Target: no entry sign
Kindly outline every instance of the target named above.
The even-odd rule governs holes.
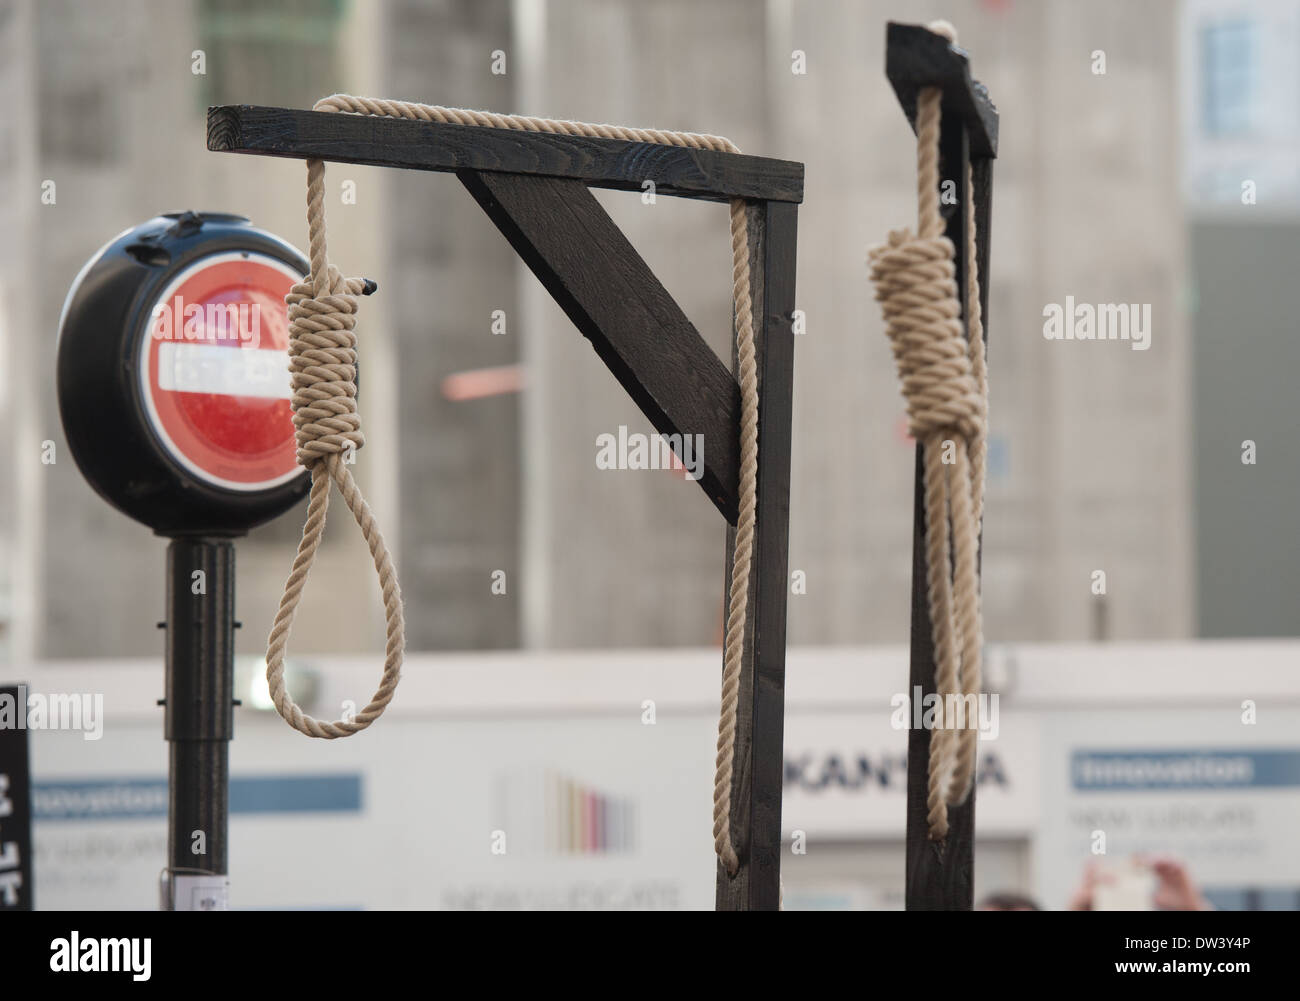
[[[236,535],[286,510],[305,493],[309,480],[297,462],[291,404],[285,295],[307,272],[307,262],[293,247],[236,216],[188,212],[158,217],[119,236],[91,259],[71,287],[61,323],[58,364],[59,405],[69,446],[86,479],[110,503],[164,535]]]
[[[298,464],[290,398],[286,294],[307,272],[307,262],[296,249],[238,216],[188,212],[157,217],[120,235],[92,257],[73,282],[61,316],[57,365],[58,402],[69,449],[89,484],[116,508],[172,539],[167,548],[164,730],[169,746],[170,783],[165,908],[226,909],[227,872],[228,746],[234,727],[235,546],[229,539],[285,511],[306,494],[310,477]],[[203,833],[203,853],[192,853],[193,836]],[[0,880],[29,877],[5,876],[6,854],[0,853]],[[192,589],[199,573],[205,586]]]
[[[266,255],[246,251],[214,254],[200,259],[173,278],[150,308],[150,335],[141,341],[140,377],[142,398],[152,427],[173,459],[195,475],[213,485],[239,491],[260,491],[286,482],[302,472],[297,464],[287,352],[288,332],[283,298],[300,276],[285,264]]]

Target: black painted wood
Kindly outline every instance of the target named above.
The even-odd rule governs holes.
[[[943,842],[930,842],[928,826],[928,780],[931,731],[920,728],[909,729],[906,882],[905,898],[907,910],[970,910],[973,906],[973,838],[975,795],[973,790],[964,805],[948,807],[949,833]],[[915,473],[910,694],[924,698],[936,692],[934,650],[928,596],[926,556],[926,514],[924,498],[924,445],[917,441]],[[963,192],[968,159],[967,133],[960,118],[945,111],[940,132],[940,182],[956,179],[956,190]],[[947,219],[945,233],[956,248],[956,277],[964,325],[966,316],[965,207],[959,202],[942,207]]]
[[[22,684],[0,686],[0,827],[0,912],[13,910],[30,911],[34,908],[30,755],[26,723],[28,708],[28,685]]]
[[[733,763],[730,827],[732,841],[740,866],[734,879],[728,875],[720,860],[716,864],[716,910],[749,910],[749,847],[751,840],[751,802],[754,718],[754,632],[758,594],[758,560],[752,560],[745,616],[746,628],[742,642],[742,663],[738,697]],[[758,319],[763,315],[765,292],[764,254],[766,245],[766,214],[762,203],[747,205],[748,256],[751,270],[751,286],[756,335],[762,337]],[[723,626],[725,631],[732,583],[736,530],[734,524],[727,527],[724,555]],[[732,372],[739,372],[739,360],[734,328],[733,311]],[[763,390],[763,372],[759,368],[760,407]],[[739,426],[737,422],[736,429],[737,449]]]
[[[986,363],[988,359],[988,333],[990,318],[989,308],[991,245],[992,194],[993,158],[973,158],[971,162],[973,196],[975,200],[976,232],[976,260],[978,268],[982,334],[985,346]],[[981,522],[977,563],[982,573],[982,526]]]
[[[797,202],[803,201],[803,164],[776,159],[655,144],[305,110],[241,105],[208,108],[207,147],[211,150],[449,172],[468,170],[573,178],[592,186],[641,191],[646,180],[654,181],[656,194],[715,200],[737,197]]]
[[[920,26],[889,24],[886,71],[908,118],[915,130],[916,97],[923,86],[938,86],[944,89],[940,141],[940,189],[947,180],[964,198],[967,164],[971,165],[973,195],[976,201],[976,258],[981,278],[981,306],[987,332],[991,209],[992,161],[997,149],[998,116],[983,86],[971,79],[966,54]],[[906,876],[905,898],[907,910],[970,910],[973,906],[975,793],[973,788],[965,804],[948,809],[949,833],[943,843],[929,841],[927,806],[930,730],[909,729]],[[924,447],[917,442],[915,471],[911,649],[909,696],[922,699],[935,692],[935,666],[926,569],[924,482]],[[955,265],[964,322],[967,316],[966,277],[968,271],[965,203],[941,204],[947,235],[957,249]]]
[[[972,185],[975,202],[976,226],[976,254],[980,284],[981,315],[987,354],[987,333],[989,321],[989,281],[991,254],[991,223],[993,162],[991,158],[972,158]]]
[[[463,170],[457,175],[516,251],[586,338],[656,429],[665,434],[703,434],[704,473],[698,483],[731,524],[737,519],[739,389],[735,380],[585,185],[578,180]]]
[[[945,119],[957,115],[967,126],[971,157],[978,159],[997,156],[999,116],[984,86],[972,79],[967,53],[923,26],[890,22],[887,27],[886,73],[908,120],[915,130],[917,95],[924,86],[943,87]]]
[[[780,902],[781,810],[784,773],[783,741],[788,555],[788,523],[791,445],[797,209],[793,204],[769,203],[749,208],[750,256],[755,292],[756,343],[760,394],[756,532],[738,708],[731,825],[740,866],[734,878],[718,863],[716,901],[718,910],[777,910]],[[727,588],[729,594],[735,533],[729,529],[726,548]]]

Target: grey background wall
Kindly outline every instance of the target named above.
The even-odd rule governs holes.
[[[62,445],[51,381],[59,305],[81,262],[116,233],[157,212],[190,207],[241,212],[302,246],[305,241],[301,163],[206,153],[203,112],[208,103],[293,104],[341,90],[497,110],[723,133],[747,150],[807,163],[797,294],[808,332],[797,341],[790,568],[805,571],[808,593],[790,596],[791,643],[901,643],[908,630],[912,458],[891,358],[865,276],[864,248],[913,218],[913,140],[883,76],[883,31],[889,17],[919,17],[893,3],[822,0],[612,2],[293,2],[271,17],[254,4],[8,0],[0,5],[0,71],[13,98],[0,119],[0,219],[14,238],[0,246],[0,411],[6,475],[0,478],[0,640],[6,659],[156,653],[163,544],[103,505],[85,486]],[[1262,542],[1285,529],[1277,499],[1295,479],[1295,437],[1260,429],[1261,454],[1287,462],[1220,474],[1227,414],[1277,429],[1285,391],[1277,371],[1295,359],[1275,290],[1286,275],[1234,268],[1232,231],[1189,254],[1181,180],[1179,3],[991,3],[945,0],[923,12],[952,19],[1004,115],[995,191],[990,331],[992,442],[984,554],[987,634],[991,640],[1132,639],[1293,631],[1296,551]],[[342,269],[380,281],[361,316],[367,444],[357,467],[399,556],[413,649],[697,645],[718,641],[722,611],[723,525],[696,486],[664,472],[597,470],[596,435],[650,427],[453,177],[331,166],[329,183],[356,182],[357,204],[329,203],[332,247]],[[603,191],[600,198],[720,356],[729,357],[729,269],[725,207]],[[303,607],[298,651],[378,649],[383,624],[364,549],[353,533],[334,528]],[[241,653],[259,654],[301,519],[295,512],[240,544]],[[1071,295],[1079,302],[1147,302],[1154,318],[1151,348],[1044,340],[1042,309]],[[464,401],[447,398],[448,375],[516,364],[525,389]],[[1243,308],[1254,317],[1249,351],[1230,350]],[[58,181],[57,205],[41,204],[40,182]],[[45,440],[61,449],[53,467],[38,459]],[[1096,569],[1107,571],[1108,594],[1091,593]],[[507,594],[492,593],[492,571],[506,571]],[[507,334],[491,333],[493,310],[505,311]],[[191,52],[202,49],[208,72],[193,74]],[[1254,222],[1274,221],[1279,208],[1261,205]],[[1241,568],[1234,594],[1222,567]],[[1195,353],[1188,304],[1197,301]]]
[[[1300,626],[1300,533],[1290,527],[1300,499],[1300,417],[1297,413],[1295,379],[1300,370],[1300,325],[1287,290],[1294,286],[1300,254],[1300,223],[1261,225],[1235,220],[1200,220],[1191,228],[1191,244],[1198,296],[1194,321],[1196,470],[1195,493],[1199,633],[1206,637],[1292,636]],[[1245,441],[1255,442],[1255,463],[1242,463]]]

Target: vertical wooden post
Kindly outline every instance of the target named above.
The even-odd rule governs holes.
[[[980,295],[985,331],[988,325],[988,286],[991,213],[992,160],[997,154],[999,116],[985,88],[971,77],[967,53],[924,26],[890,23],[887,29],[886,72],[904,112],[915,129],[918,95],[928,86],[942,89],[939,183],[947,236],[955,246],[956,279],[966,334],[969,338],[966,280],[972,262],[967,259],[966,180],[968,165],[971,169],[977,231],[975,253],[980,279]],[[949,832],[943,843],[930,842],[927,813],[930,730],[909,729],[906,873],[906,907],[910,910],[970,910],[973,906],[973,847],[975,796],[973,788],[965,804],[948,809]],[[935,667],[925,559],[924,449],[918,442],[916,452],[911,643],[910,698],[916,702],[935,692]],[[945,205],[941,195],[947,182],[959,197]]]
[[[973,906],[973,847],[975,796],[974,788],[963,806],[948,808],[949,833],[943,843],[929,841],[928,808],[928,782],[931,730],[914,728],[909,730],[906,880],[906,906],[908,910],[970,910]],[[924,495],[924,445],[918,441],[916,447],[912,596],[911,655],[909,694],[913,700],[922,699],[936,692],[934,649],[928,594],[926,550],[926,511]],[[945,234],[956,248],[956,279],[965,333],[968,338],[966,293],[966,208],[964,198],[969,149],[964,123],[945,106],[941,124],[939,178],[940,190],[950,181],[961,194],[955,204],[940,204],[946,218]]]
[[[755,545],[741,675],[732,789],[731,831],[741,867],[733,878],[718,863],[716,902],[717,910],[777,910],[780,904],[781,801],[784,770],[783,747],[786,605],[788,590],[788,539],[797,205],[760,201],[749,206],[750,256],[760,400]],[[728,526],[726,551],[727,589],[729,594],[735,530]]]
[[[973,156],[971,160],[972,172],[972,189],[975,200],[976,230],[976,256],[980,286],[981,317],[985,335],[985,345],[987,353],[987,332],[989,320],[989,277],[991,238],[991,218],[993,159],[989,157]]]

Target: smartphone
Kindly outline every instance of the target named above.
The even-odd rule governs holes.
[[[1103,874],[1093,892],[1093,909],[1100,911],[1149,911],[1154,909],[1155,874],[1149,867],[1135,862],[1130,862],[1114,868]]]

